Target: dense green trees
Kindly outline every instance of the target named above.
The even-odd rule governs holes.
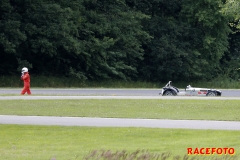
[[[238,74],[240,52],[239,23],[239,0],[137,0],[58,0],[44,0],[40,1],[26,0],[0,0],[0,75],[18,74],[23,66],[29,67],[32,74],[57,76],[73,76],[82,80],[91,79],[97,80],[106,79],[124,79],[156,81],[199,79],[210,79],[220,76],[231,77],[238,80]]]
[[[199,0],[201,1],[183,0],[182,1],[176,0],[167,1],[159,0],[151,0],[149,1],[144,1],[145,5],[151,3],[147,11],[145,7],[141,10],[145,13],[151,15],[151,19],[148,23],[152,25],[147,25],[146,29],[154,38],[147,47],[150,52],[144,56],[146,56],[145,60],[147,64],[153,63],[155,65],[147,65],[148,79],[164,80],[167,76],[168,79],[180,79],[185,80],[191,78],[203,78],[208,79],[218,75],[220,64],[219,62],[223,55],[228,49],[228,36],[231,31],[229,27],[227,17],[220,12],[221,8],[220,6],[223,5],[221,0],[209,1]],[[151,14],[147,12],[151,10]],[[146,73],[146,70],[142,71]]]

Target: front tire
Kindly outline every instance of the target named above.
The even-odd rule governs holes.
[[[167,91],[162,95],[167,96],[175,96],[173,92],[169,90]]]
[[[209,92],[208,92],[206,96],[217,96],[217,94],[215,92],[211,91]]]

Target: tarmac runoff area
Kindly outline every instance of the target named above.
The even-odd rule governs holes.
[[[186,129],[191,129],[214,130],[240,130],[240,121],[217,121],[195,120],[183,120],[145,119],[134,119],[112,118],[102,118],[80,117],[58,117],[36,116],[22,116],[4,115],[0,115],[0,124],[7,124],[28,125],[32,125],[69,126],[78,126],[101,127],[134,127],[157,128],[163,128]],[[202,97],[180,96],[169,97],[161,96],[29,96],[0,96],[0,100],[30,100],[47,99],[51,100],[66,99],[193,99],[210,100],[208,99],[215,100],[240,100],[240,97]]]

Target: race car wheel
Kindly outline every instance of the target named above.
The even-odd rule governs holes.
[[[211,91],[209,92],[208,92],[206,96],[217,96],[215,92]]]
[[[174,93],[171,91],[169,90],[167,91],[162,95],[167,96],[174,96]]]

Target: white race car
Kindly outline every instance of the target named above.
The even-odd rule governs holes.
[[[222,92],[220,90],[204,88],[200,88],[192,87],[189,85],[185,88],[185,91],[180,92],[178,88],[171,85],[171,81],[170,81],[162,88],[162,92],[158,94],[161,94],[163,96],[175,96],[180,95],[185,96],[183,95],[188,96],[221,96]]]

